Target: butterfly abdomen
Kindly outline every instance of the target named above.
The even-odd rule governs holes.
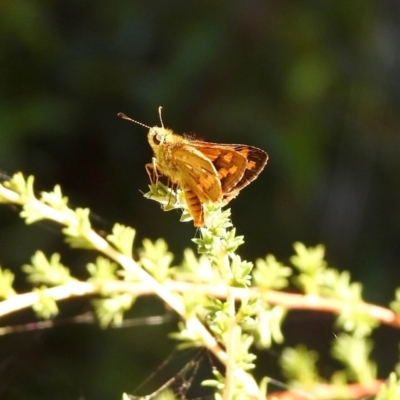
[[[189,212],[193,218],[194,224],[194,226],[199,227],[203,226],[204,224],[204,215],[203,211],[202,204],[197,196],[190,188],[185,187],[183,188],[185,197]]]

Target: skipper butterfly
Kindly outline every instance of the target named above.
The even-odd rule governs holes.
[[[205,226],[203,204],[213,203],[223,206],[235,198],[242,189],[256,179],[265,166],[268,160],[268,156],[266,152],[256,147],[238,144],[223,144],[200,141],[176,134],[171,130],[164,127],[161,116],[161,106],[159,110],[161,127],[150,127],[128,117],[122,113],[118,113],[119,117],[141,125],[149,129],[148,140],[154,152],[153,163],[146,165],[146,169],[153,183],[150,172],[151,169],[156,177],[159,173],[167,177],[171,183],[176,184],[183,191],[187,206],[196,227]]]

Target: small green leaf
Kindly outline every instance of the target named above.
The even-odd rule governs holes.
[[[318,359],[318,354],[313,351],[309,351],[304,345],[299,345],[294,348],[285,348],[283,351],[279,362],[281,366],[283,374],[295,384],[300,384],[304,387],[310,387],[320,381],[316,366],[316,362]]]
[[[312,247],[306,248],[305,245],[299,242],[294,243],[294,248],[297,254],[290,258],[291,263],[300,271],[309,275],[314,275],[318,271],[327,267],[327,263],[324,260],[325,253],[325,249],[323,245],[319,245],[313,248]]]
[[[397,288],[395,292],[395,300],[390,303],[390,307],[395,313],[400,314],[400,288]]]
[[[128,257],[132,257],[132,252],[133,244],[136,232],[133,228],[122,225],[117,223],[113,227],[112,232],[113,233],[107,236],[107,240],[115,246],[120,252]]]
[[[370,353],[373,347],[372,341],[362,338],[342,333],[338,336],[336,338],[333,343],[332,352],[333,357],[340,361],[347,366],[348,378],[352,380],[354,379],[362,383],[369,383],[376,378],[376,365],[369,360]]]
[[[36,202],[29,202],[25,204],[24,204],[21,212],[20,213],[21,218],[23,218],[28,225],[42,220],[46,218],[40,206],[40,203]]]
[[[14,274],[10,271],[9,270],[0,268],[0,298],[5,299],[7,299],[15,295],[16,295],[16,293],[12,286],[13,284],[14,278]]]
[[[74,248],[93,249],[94,247],[90,240],[88,238],[91,231],[91,225],[89,217],[90,210],[88,209],[77,208],[74,213],[75,218],[77,223],[72,225],[72,224],[68,226],[62,230],[66,236],[66,242],[70,244]]]
[[[256,335],[256,343],[258,347],[263,348],[270,348],[274,342],[277,343],[283,343],[284,339],[281,329],[282,324],[287,314],[287,310],[282,307],[278,306],[273,307],[268,309],[265,305],[264,309],[259,312],[257,316]]]
[[[4,182],[4,186],[15,192],[19,194],[24,198],[24,203],[35,198],[34,190],[33,186],[34,182],[34,177],[29,175],[26,180],[21,172],[17,172],[19,173],[14,174],[12,178],[8,181]]]
[[[47,204],[53,208],[60,211],[65,212],[69,211],[68,204],[68,198],[63,196],[61,191],[61,187],[57,184],[52,192],[42,192],[41,195],[41,199],[43,203]]]
[[[100,325],[104,328],[112,324],[119,326],[123,321],[123,316],[124,312],[131,308],[133,304],[135,299],[130,293],[125,293],[120,295],[116,295],[106,299],[94,300],[93,302],[95,309],[96,314],[100,322]]]
[[[385,383],[381,385],[379,392],[375,399],[376,400],[396,400],[400,399],[400,380],[396,373],[392,372],[389,376],[389,377],[385,382]]]
[[[117,279],[116,272],[119,266],[108,259],[100,256],[97,258],[95,263],[89,263],[86,268],[91,276],[88,281],[95,284],[100,285],[106,284],[107,282],[112,281]]]
[[[191,324],[187,324],[183,322],[179,322],[178,325],[179,332],[170,333],[169,337],[182,342],[178,346],[179,349],[182,349],[194,347],[198,347],[203,345],[203,339],[197,330]]]
[[[184,208],[186,203],[181,201],[182,197],[181,195],[182,191],[180,190],[175,191],[158,180],[157,183],[149,185],[149,192],[145,193],[144,197],[157,202],[161,204],[163,210],[168,211],[179,208]]]
[[[208,258],[203,255],[201,255],[198,259],[192,249],[186,248],[184,251],[184,257],[182,263],[179,267],[173,267],[171,270],[171,274],[174,279],[184,281],[190,282],[205,283],[215,282],[216,277],[214,271]]]
[[[54,299],[46,294],[46,286],[42,286],[39,288],[34,288],[32,291],[38,295],[38,302],[34,303],[32,307],[38,317],[46,320],[56,316],[58,313],[58,308],[56,303]]]
[[[292,269],[288,267],[277,261],[275,257],[269,254],[265,259],[257,259],[255,268],[253,272],[253,277],[255,285],[259,287],[263,290],[278,290],[288,287],[288,278],[292,273]]]
[[[143,247],[140,253],[140,263],[143,267],[146,270],[153,275],[154,278],[161,282],[165,280],[170,276],[171,272],[170,268],[173,258],[173,254],[168,251],[168,247],[166,243],[163,239],[159,239],[154,243],[147,239],[143,239]]]
[[[22,268],[24,272],[28,274],[28,281],[36,283],[41,283],[54,286],[61,285],[71,282],[76,282],[75,278],[71,277],[69,269],[60,262],[60,255],[57,253],[53,254],[48,260],[42,251],[38,251],[31,257],[31,264],[24,265]]]
[[[231,257],[230,270],[231,268],[232,278],[230,284],[231,286],[240,287],[244,288],[249,286],[251,282],[251,277],[250,273],[253,267],[252,262],[242,261],[240,255],[233,255]]]

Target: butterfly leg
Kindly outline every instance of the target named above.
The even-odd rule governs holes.
[[[191,189],[183,187],[185,197],[189,212],[193,218],[194,224],[195,227],[199,227],[204,226],[204,214],[201,202],[197,196]]]
[[[167,185],[170,190],[168,201],[168,204],[175,205],[173,204],[179,203],[178,189],[178,185],[173,183],[168,179]]]
[[[157,165],[155,157],[152,158],[152,163],[149,163],[145,165],[145,168],[150,180],[151,184],[156,184],[158,180],[158,172]]]

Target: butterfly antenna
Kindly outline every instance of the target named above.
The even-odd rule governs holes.
[[[121,118],[132,122],[147,128],[150,129],[151,129],[150,127],[142,123],[130,118],[123,113],[121,112],[116,115]]]
[[[164,126],[162,118],[162,106],[159,106],[158,110],[159,112],[159,116],[162,128],[164,128]]]

